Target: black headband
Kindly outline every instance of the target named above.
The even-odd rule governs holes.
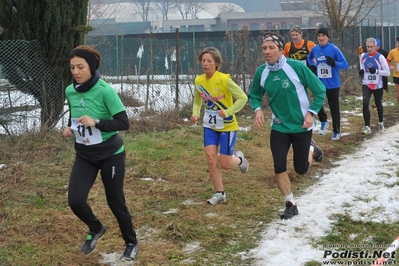
[[[272,33],[268,34],[265,34],[262,40],[262,42],[267,41],[272,41],[278,46],[280,50],[284,50],[284,40],[280,37],[274,34],[270,34]]]
[[[98,69],[99,65],[99,61],[96,57],[95,55],[88,51],[83,49],[74,49],[71,53],[70,59],[71,58],[75,57],[73,56],[78,56],[84,58],[87,62],[89,65],[91,73],[92,75]]]

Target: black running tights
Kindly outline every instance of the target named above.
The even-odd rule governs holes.
[[[101,176],[104,187],[108,205],[118,222],[122,236],[126,243],[137,243],[136,236],[133,226],[131,216],[126,206],[123,189],[125,172],[125,151],[97,163],[91,163],[77,156],[73,165],[72,171],[70,176],[68,194],[68,202],[74,214],[88,226],[90,231],[96,233],[100,231],[102,224],[94,214],[87,202],[89,192],[95,181],[99,170],[101,170]]]
[[[383,107],[382,103],[383,89],[381,89],[371,90],[367,85],[363,85],[362,87],[363,93],[363,115],[365,126],[370,126],[370,116],[371,118],[369,106],[370,99],[372,94],[374,95],[374,99],[377,110],[379,122],[383,122]]]

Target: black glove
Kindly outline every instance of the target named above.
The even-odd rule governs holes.
[[[364,69],[360,69],[362,70],[359,70],[359,75],[362,76],[364,75]]]
[[[327,64],[333,67],[335,67],[336,63],[336,62],[332,57],[328,56],[326,56]]]
[[[316,73],[316,67],[314,65],[310,65],[309,68],[313,73]]]
[[[375,74],[376,73],[376,69],[371,67],[372,68],[368,68],[368,69],[371,74]]]

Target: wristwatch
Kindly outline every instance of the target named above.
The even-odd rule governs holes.
[[[100,122],[100,120],[98,119],[94,119],[96,129],[97,127]]]

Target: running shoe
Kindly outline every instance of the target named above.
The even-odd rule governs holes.
[[[328,121],[324,122],[321,122],[320,130],[319,130],[318,134],[322,136],[326,134],[327,130],[327,129],[329,126],[329,125]]]
[[[384,123],[383,122],[379,122],[379,133],[382,134],[383,134],[384,130],[385,132]]]
[[[286,207],[286,208],[283,214],[281,215],[280,216],[281,219],[290,219],[294,216],[299,214],[298,211],[297,206],[292,203],[293,202],[288,201],[285,203]]]
[[[311,141],[311,146],[315,147],[314,148],[313,155],[313,159],[317,162],[321,162],[324,156],[322,149],[315,143],[313,139]]]
[[[89,232],[88,234],[85,242],[81,249],[81,250],[84,254],[88,254],[94,251],[98,240],[106,231],[107,230],[105,226],[102,226],[102,227],[99,233]]]
[[[214,194],[212,198],[208,199],[207,202],[208,204],[215,205],[219,203],[223,203],[227,201],[226,193],[223,194],[223,193],[218,192]]]
[[[339,133],[333,132],[333,135],[331,139],[332,140],[337,141],[335,140],[340,140],[341,134]]]
[[[369,126],[364,126],[361,132],[363,133],[361,134],[367,135],[371,133],[371,130]]]
[[[241,150],[237,150],[235,153],[236,158],[237,157],[240,157],[242,161],[241,164],[238,165],[240,169],[241,172],[243,173],[247,173],[249,169],[249,164],[247,160],[244,156],[243,152]]]
[[[127,244],[124,252],[120,259],[126,261],[133,261],[136,257],[138,253],[139,247],[138,249],[138,244],[128,243],[130,244]]]

